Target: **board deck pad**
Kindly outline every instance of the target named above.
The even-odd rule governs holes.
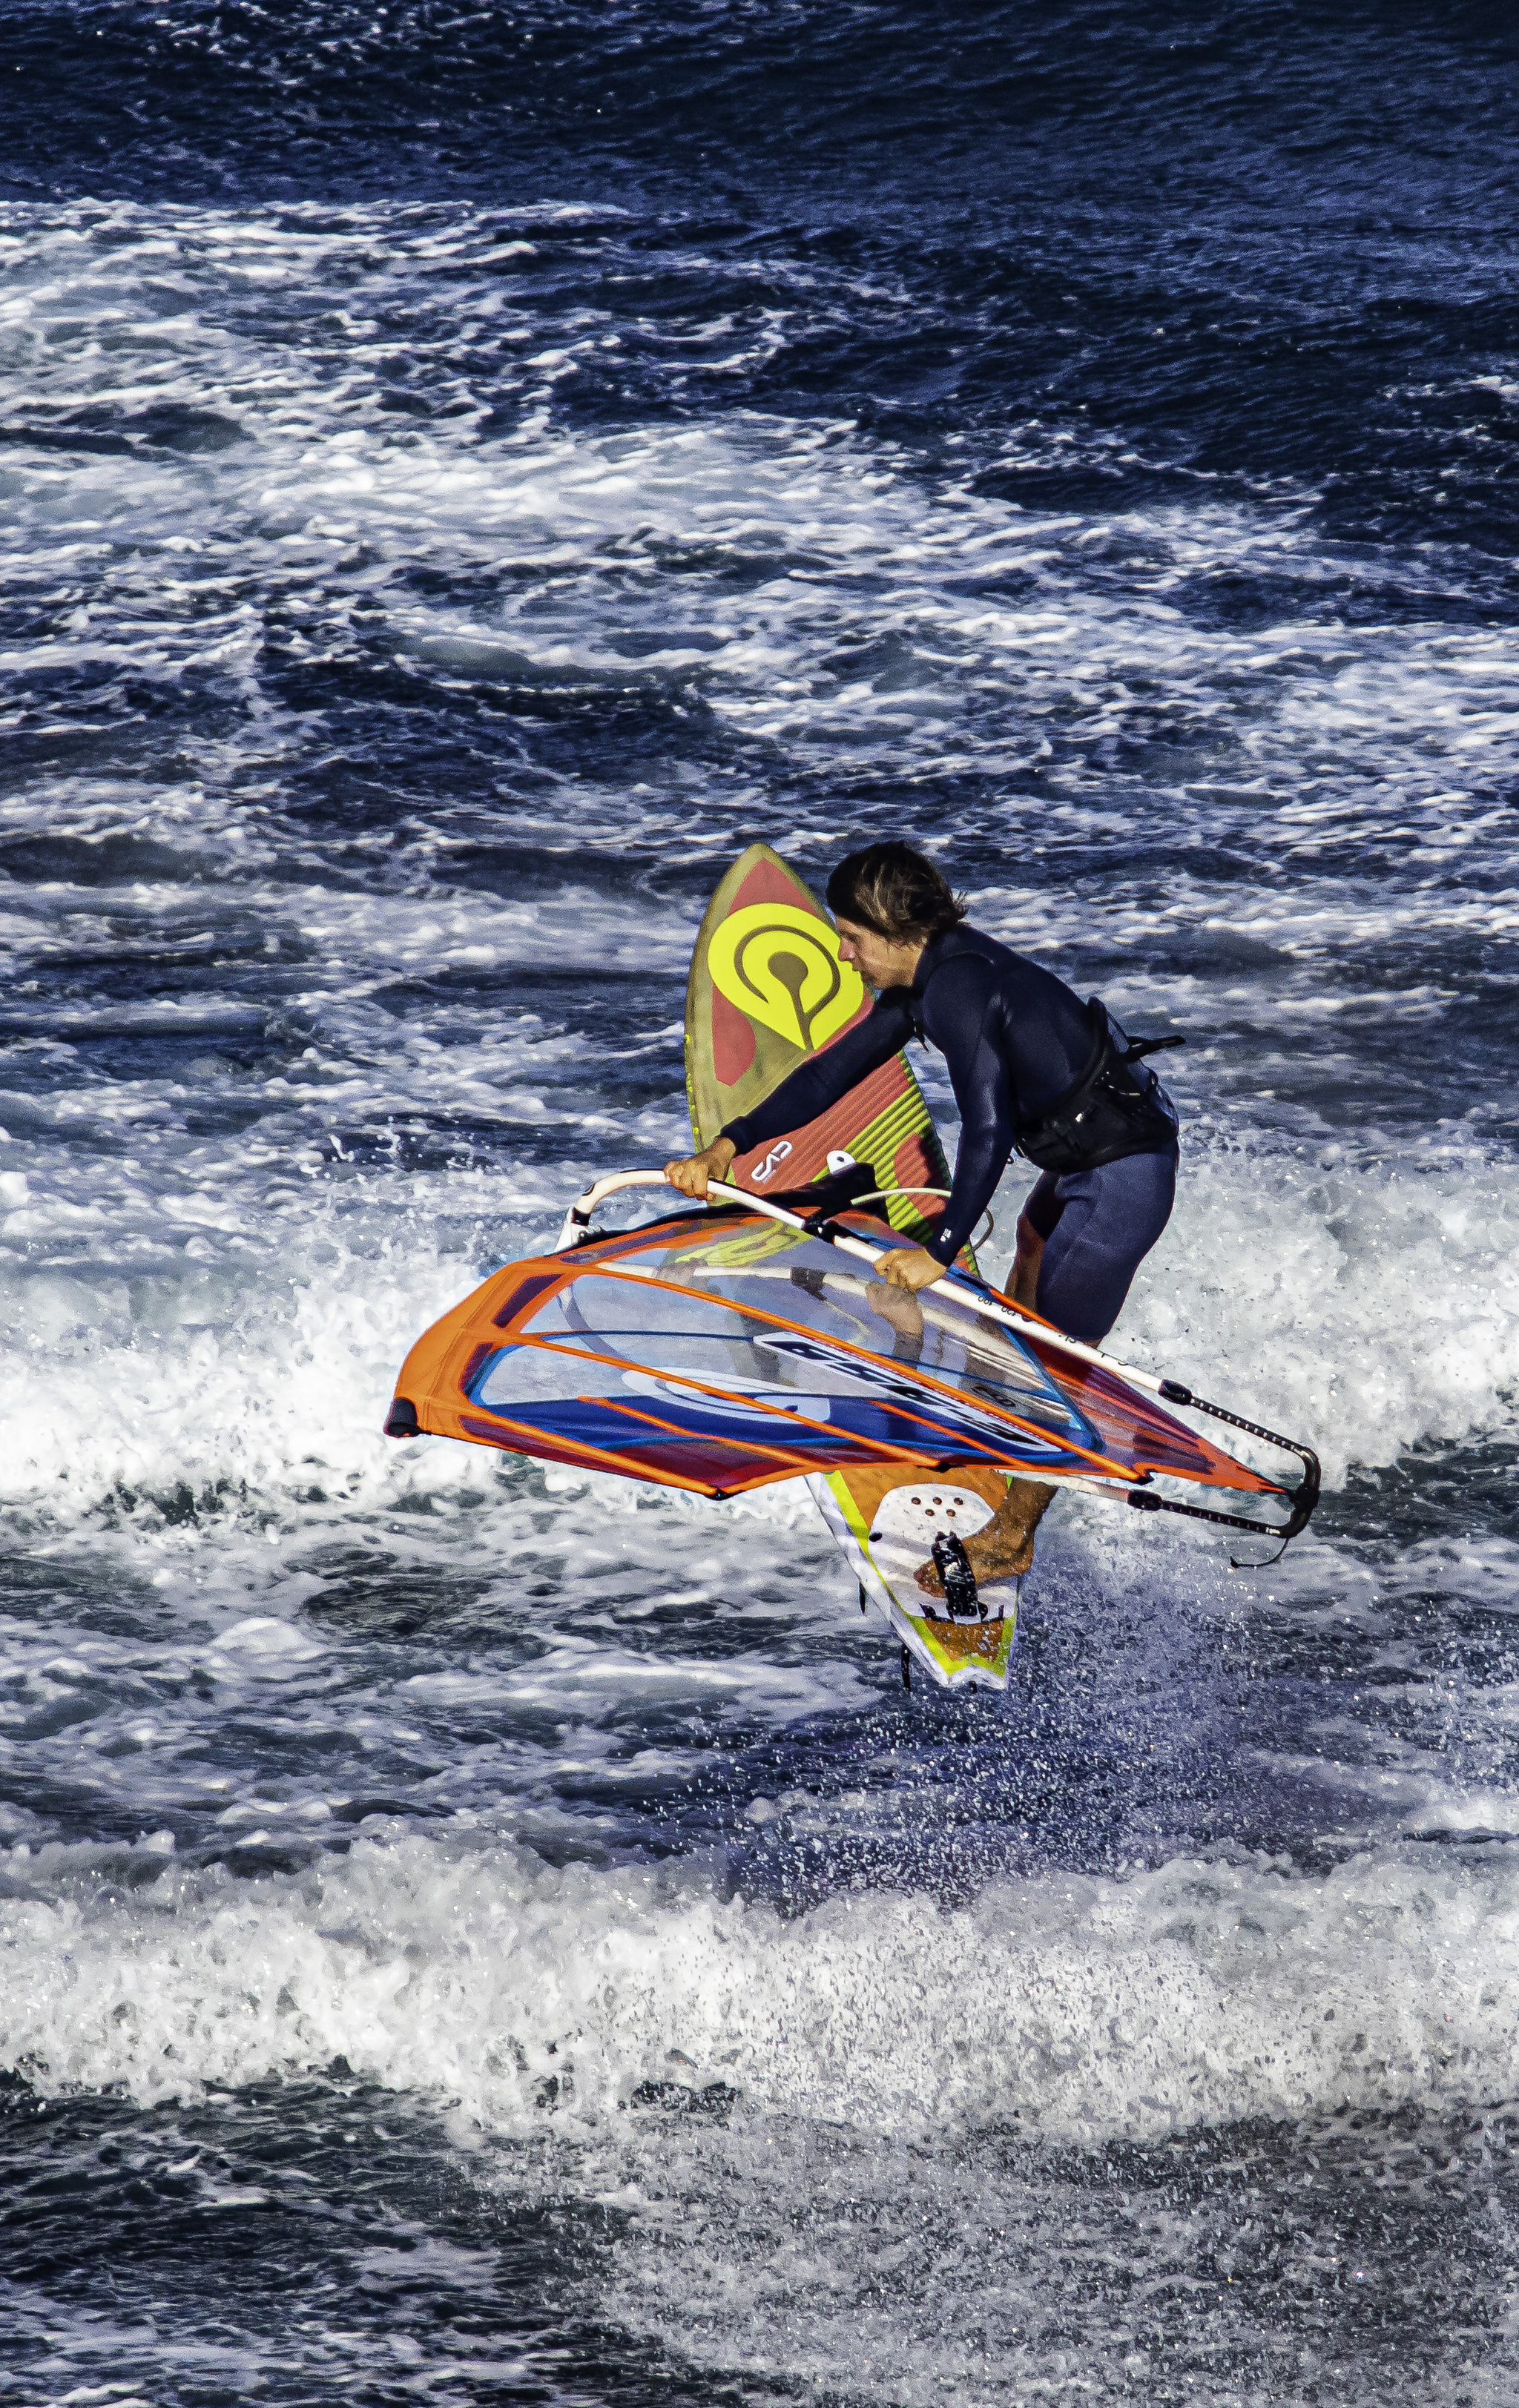
[[[697,936],[687,989],[686,1067],[692,1125],[697,1146],[709,1145],[727,1122],[756,1108],[800,1065],[840,1037],[870,1010],[871,999],[853,967],[841,962],[835,928],[804,882],[768,845],[754,842],[733,864],[717,887]],[[827,1171],[830,1154],[843,1153],[873,1169],[879,1187],[949,1187],[951,1174],[927,1105],[906,1056],[899,1053],[816,1120],[736,1159],[728,1182],[761,1195],[806,1185]],[[894,1228],[920,1242],[932,1233],[939,1208],[933,1200],[896,1195],[881,1207]],[[958,1257],[961,1267],[975,1271],[969,1247]]]
[[[811,1476],[807,1484],[860,1582],[862,1595],[881,1604],[899,1640],[939,1685],[1005,1689],[1016,1634],[1021,1582],[1016,1579],[981,1588],[984,1619],[949,1619],[917,1585],[916,1570],[931,1557],[934,1537],[945,1529],[966,1538],[988,1524],[1008,1488],[1008,1476],[996,1469],[966,1464],[939,1473],[903,1475],[899,1468],[853,1469]]]

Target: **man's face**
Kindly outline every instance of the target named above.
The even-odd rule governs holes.
[[[836,921],[840,960],[855,968],[867,986],[877,992],[893,986],[910,984],[924,949],[923,941],[896,942],[873,930],[840,917]]]

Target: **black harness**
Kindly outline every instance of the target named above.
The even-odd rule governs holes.
[[[1154,1072],[1131,1068],[1148,1054],[1185,1044],[1184,1037],[1178,1035],[1117,1043],[1102,1001],[1093,996],[1086,1007],[1094,1033],[1094,1051],[1088,1065],[1064,1094],[1037,1115],[1019,1116],[1013,1125],[1018,1150],[1039,1169],[1067,1176],[1141,1153],[1165,1151],[1177,1141],[1176,1124],[1161,1099],[1161,1090]]]
[[[1150,1054],[1186,1043],[1181,1035],[1118,1042],[1103,1002],[1095,996],[1088,1000],[1084,1013],[1092,1035],[1092,1051],[1084,1069],[1058,1097],[1037,1113],[1014,1115],[1012,1128],[1015,1148],[1039,1168],[1061,1176],[1094,1169],[1130,1155],[1166,1151],[1177,1143],[1177,1125],[1154,1071],[1134,1068]],[[919,1041],[927,1041],[924,1005],[926,986],[953,953],[934,962],[923,993],[902,990],[910,1027]]]

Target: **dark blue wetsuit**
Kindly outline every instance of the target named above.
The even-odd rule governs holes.
[[[929,1251],[947,1265],[971,1235],[1019,1141],[1043,1151],[1035,1133],[1093,1063],[1096,1040],[1092,1012],[1058,977],[976,930],[959,926],[935,937],[924,948],[911,987],[882,990],[870,1015],[832,1046],[805,1063],[754,1111],[722,1131],[741,1154],[813,1120],[914,1038],[934,1043],[945,1056],[963,1125],[952,1192]],[[1129,1137],[1121,1129],[1098,1167],[1045,1171],[1024,1207],[1045,1243],[1036,1309],[1070,1335],[1094,1343],[1113,1326],[1139,1264],[1164,1229],[1173,1203],[1178,1154],[1175,1112],[1154,1076],[1146,1070],[1129,1083],[1143,1088]]]

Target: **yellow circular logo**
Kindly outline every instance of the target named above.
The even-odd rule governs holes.
[[[827,922],[796,906],[756,905],[739,909],[724,921],[709,943],[708,961],[713,983],[731,1004],[805,1052],[815,1051],[856,1016],[866,990],[856,970],[838,960],[838,938]]]

